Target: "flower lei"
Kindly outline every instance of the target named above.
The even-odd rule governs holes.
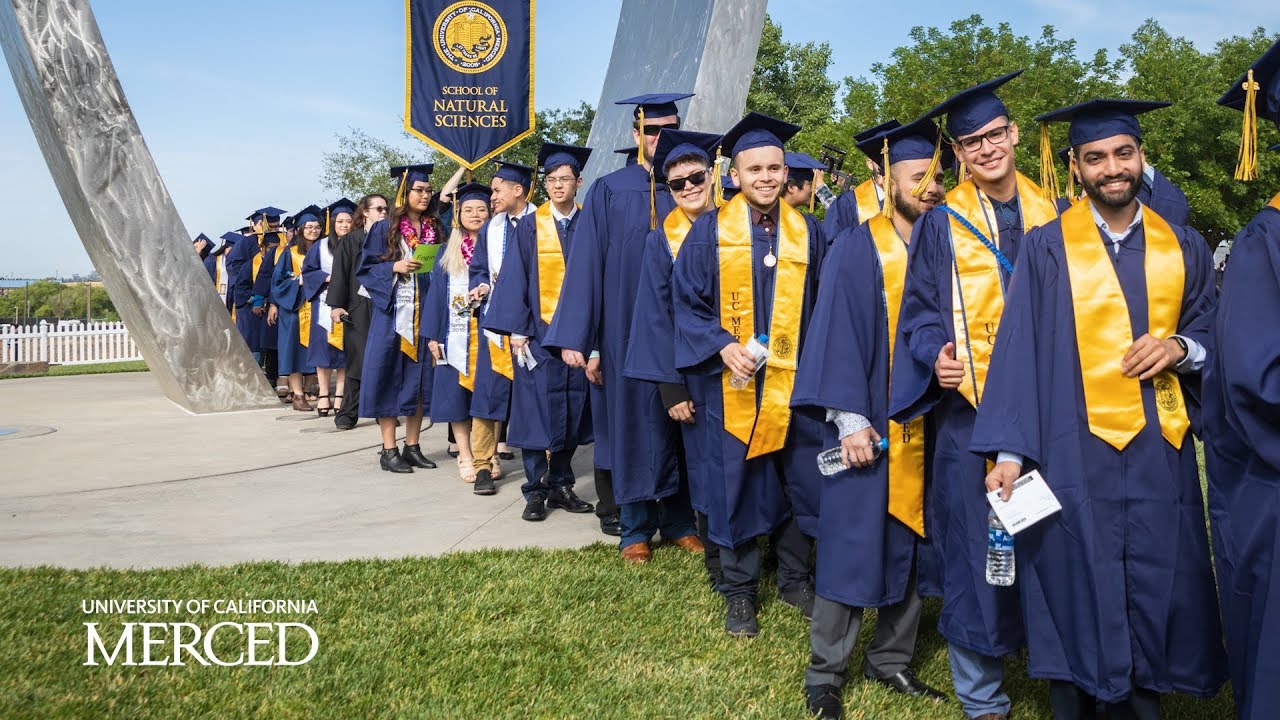
[[[420,244],[436,244],[437,240],[436,234],[432,224],[423,219],[422,224],[423,228],[420,240],[420,233],[414,229],[406,214],[400,221],[400,232],[411,252]]]
[[[461,244],[461,251],[464,262],[469,266],[474,255],[475,239],[472,235],[464,235]]]

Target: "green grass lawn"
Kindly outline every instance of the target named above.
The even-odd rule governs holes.
[[[148,372],[148,367],[144,361],[139,360],[79,365],[55,365],[50,367],[47,373],[23,374],[18,375],[0,376],[0,380],[33,377],[45,377],[133,372]]]
[[[660,548],[647,567],[622,566],[613,547],[598,545],[575,551],[492,551],[452,554],[437,558],[292,565],[265,563],[212,569],[198,566],[159,571],[0,570],[0,717],[173,717],[668,718],[802,718],[808,626],[798,613],[764,592],[759,638],[736,640],[722,633],[723,602],[706,588],[700,559],[669,546]],[[197,621],[206,629],[218,621],[307,621],[319,636],[320,649],[314,661],[300,667],[83,667],[87,643],[83,622],[115,626],[125,621]],[[81,600],[106,598],[315,599],[319,613],[307,616],[87,616],[81,611]],[[914,702],[857,679],[845,687],[847,718],[887,720],[962,718],[958,703]],[[915,664],[919,675],[934,686],[951,691],[945,646],[935,630],[939,604],[927,605]],[[1019,662],[1010,660],[1008,685],[1016,719],[1049,718],[1046,683],[1026,679]],[[1209,720],[1232,718],[1229,691],[1212,702],[1173,696],[1165,702],[1164,717]],[[864,625],[863,644],[873,628]]]

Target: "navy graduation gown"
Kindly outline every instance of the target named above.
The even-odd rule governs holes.
[[[216,283],[216,265],[219,255],[211,254],[203,258],[201,261],[206,271],[209,275],[211,281]]]
[[[312,244],[305,256],[302,268],[303,282],[303,295],[307,302],[311,303],[310,336],[311,340],[307,353],[307,363],[315,367],[330,368],[343,368],[346,363],[345,353],[328,342],[328,331],[319,323],[322,311],[320,300],[322,295],[328,288],[332,268],[327,272],[321,267],[321,246],[329,242],[329,238],[321,238]],[[346,237],[337,239],[335,244],[340,247]]]
[[[1210,356],[1204,372],[1205,453],[1214,554],[1232,685],[1239,717],[1248,720],[1280,717],[1280,587],[1280,404],[1280,211],[1270,206],[1259,213],[1234,239],[1233,258],[1226,271],[1214,327],[1215,350]]]
[[[253,283],[253,294],[262,296],[267,299],[268,304],[275,303],[272,292],[276,265],[280,249],[286,246],[282,238],[281,242],[273,246],[269,246],[264,250],[263,257],[259,272]],[[263,314],[264,328],[261,340],[262,350],[278,350],[278,343],[279,333],[276,327],[265,325],[266,313]]]
[[[359,404],[360,417],[385,417],[410,416],[416,413],[420,403],[423,414],[431,413],[431,378],[432,362],[419,326],[417,353],[420,362],[413,360],[400,349],[401,336],[396,332],[394,319],[396,274],[392,271],[393,261],[380,259],[386,252],[390,221],[382,220],[371,227],[366,237],[357,278],[370,295],[371,314],[362,370]],[[417,285],[420,313],[424,313],[426,296],[429,289],[429,272],[410,276]]]
[[[491,356],[495,352],[510,352],[509,342],[504,349],[496,347],[489,338],[483,336],[480,340],[471,412],[472,416],[503,422],[509,420],[511,399],[511,380],[493,370]],[[490,284],[490,295],[487,301],[490,306],[497,294],[497,283],[493,280],[488,255],[490,222],[486,222],[478,234],[470,267],[470,285],[473,289],[483,284]],[[514,234],[508,221],[503,241],[506,246],[503,257],[510,251]],[[483,305],[480,310],[482,325],[486,309]],[[510,429],[508,429],[508,444],[510,444]],[[500,267],[497,273],[501,276]]]
[[[434,422],[465,422],[471,418],[472,392],[459,384],[460,372],[447,362],[436,363],[432,372],[431,417]],[[432,270],[419,333],[426,340],[434,340],[444,348],[447,344],[450,319],[453,312],[449,292],[449,276],[440,261]]]
[[[281,375],[296,373],[311,374],[316,370],[307,360],[308,347],[301,344],[299,311],[306,301],[300,279],[293,271],[290,248],[279,249],[279,257],[272,272],[270,294],[271,300],[277,307],[276,331],[278,355],[278,368]]]
[[[657,384],[684,384],[684,378],[675,368],[674,327],[671,291],[671,276],[674,262],[668,238],[661,224],[646,237],[644,252],[623,373],[625,377]],[[699,458],[686,452],[664,453],[656,461],[653,491],[655,498],[668,496],[678,491],[679,473],[679,460],[683,457],[689,489],[691,507],[705,513],[704,481],[703,477],[706,470]],[[696,443],[691,436],[708,426],[700,408],[695,408],[694,424],[676,423],[666,416],[667,422],[665,428],[654,419],[655,439],[660,447],[679,447],[685,451]]]
[[[236,312],[236,326],[252,352],[256,353],[263,350],[262,339],[267,327],[265,323],[265,308],[261,317],[252,312],[252,299],[254,292],[253,258],[259,254],[260,248],[256,236],[248,236],[236,243],[228,254],[226,265],[229,280],[229,295]]]
[[[802,346],[791,406],[812,408],[824,415],[828,408],[866,416],[881,437],[888,437],[890,362],[888,328],[880,259],[868,225],[863,224],[842,232],[832,243],[824,261],[812,318],[807,331],[814,340]],[[816,593],[824,598],[855,607],[880,607],[900,602],[908,590],[918,537],[904,524],[888,514],[889,482],[887,456],[866,469],[852,468],[821,480],[821,498],[817,536]],[[840,442],[834,423],[824,423],[823,446],[836,447]]]
[[[599,350],[604,386],[591,385],[591,404],[596,467],[612,470],[615,499],[620,504],[654,499],[655,468],[665,468],[676,449],[667,443],[665,434],[657,430],[668,417],[655,385],[627,378],[623,373],[650,214],[649,173],[642,165],[630,165],[597,179],[586,194],[566,261],[566,273],[556,314],[542,344],[553,354],[564,348],[587,354]],[[674,207],[674,201],[659,187],[656,196],[657,218],[664,218]]]
[[[817,534],[820,481],[815,459],[823,439],[824,413],[808,408],[792,411],[785,449],[747,461],[747,446],[724,429],[721,350],[735,339],[721,326],[719,307],[718,213],[708,213],[694,223],[673,266],[672,291],[675,325],[675,366],[685,375],[687,388],[706,428],[693,436],[695,444],[686,451],[709,469],[705,478],[704,497],[709,539],[724,547],[735,547],[778,528],[793,515],[801,531],[811,537]],[[775,271],[762,262],[771,247],[770,237],[757,225],[752,225],[754,333],[768,333],[772,309]],[[803,294],[799,349],[804,349],[826,242],[815,218],[805,217],[809,238],[809,264]],[[767,366],[757,376],[758,386],[767,375]]]
[[[839,195],[828,209],[822,223],[822,227],[826,237],[832,242],[843,230],[857,227],[867,219],[859,218],[857,202],[853,186]]]
[[[593,442],[589,403],[588,383],[584,369],[570,367],[562,362],[558,354],[549,352],[542,344],[549,325],[541,319],[540,283],[537,253],[536,218],[530,211],[519,220],[514,240],[508,244],[500,273],[502,290],[495,292],[483,321],[484,329],[504,335],[518,334],[527,336],[537,366],[531,371],[517,362],[514,367],[514,380],[511,384],[511,418],[507,439],[510,445],[526,450],[570,450]],[[580,212],[570,220],[567,230],[557,229],[562,254],[572,246],[574,231]]]
[[[1062,505],[1062,511],[1019,533],[1016,538],[1017,584],[1023,603],[1030,676],[1069,681],[1106,703],[1122,701],[1138,687],[1162,693],[1176,690],[1206,697],[1216,694],[1225,677],[1225,662],[1193,439],[1189,433],[1179,451],[1162,438],[1151,380],[1140,383],[1147,424],[1121,452],[1090,433],[1084,400],[1071,292],[1059,220],[1030,232],[1011,285],[991,363],[988,380],[973,433],[972,449],[993,456],[999,451],[1017,452],[1038,468]],[[1202,237],[1193,230],[1174,226],[1185,259],[1185,284],[1177,333],[1202,344],[1211,358],[1215,352],[1210,331],[1216,296],[1210,253]],[[1122,242],[1118,258],[1106,242],[1124,294],[1135,340],[1148,330],[1143,226],[1139,226]],[[1193,431],[1199,432],[1199,374],[1179,374]],[[1087,240],[1105,242],[1101,230]],[[1115,348],[1117,363],[1128,348]]]
[[[921,215],[913,230],[891,377],[890,417],[901,423],[925,414],[929,434],[926,506],[935,510],[928,518],[934,559],[941,567],[943,604],[938,629],[947,641],[992,658],[1016,651],[1024,642],[1017,589],[989,585],[985,580],[988,505],[981,489],[986,473],[985,459],[969,450],[976,411],[957,390],[942,390],[936,382],[933,366],[938,353],[947,342],[955,342],[952,309],[953,262],[948,215],[939,207]],[[1016,264],[1018,243],[1006,243],[1000,249]],[[999,376],[988,372],[988,387]]]
[[[1152,167],[1154,177],[1149,182],[1144,174],[1137,198],[1143,205],[1152,209],[1164,220],[1175,227],[1188,225],[1190,210],[1186,194],[1156,168]]]

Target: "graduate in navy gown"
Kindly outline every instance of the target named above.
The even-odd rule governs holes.
[[[1205,455],[1214,553],[1230,671],[1238,718],[1252,720],[1280,717],[1280,582],[1280,197],[1278,193],[1236,236],[1223,282],[1214,328],[1214,351],[1204,371]],[[1280,45],[1277,41],[1250,67],[1259,88],[1254,101],[1258,118],[1280,124]],[[1239,110],[1246,110],[1245,76],[1236,81],[1218,103]]]
[[[344,392],[346,356],[343,350],[343,327],[341,323],[335,324],[327,297],[337,249],[353,229],[356,204],[347,198],[343,198],[327,206],[325,213],[325,233],[319,241],[312,243],[303,265],[303,295],[311,305],[311,341],[308,347],[307,362],[315,367],[319,391],[316,409],[321,417],[329,416],[330,411],[341,407]]]
[[[651,176],[652,160],[662,128],[679,129],[680,117],[676,102],[692,96],[687,93],[658,93],[629,98],[616,103],[635,105],[632,135],[637,144],[637,162],[598,178],[587,191],[566,264],[566,274],[557,311],[543,345],[573,368],[585,368],[592,385],[591,398],[597,507],[602,533],[621,535],[618,503],[649,499],[654,475],[669,464],[670,454],[676,450],[664,444],[666,415],[654,384],[628,379],[623,373],[646,236],[675,205],[667,193],[656,193],[656,182]]]
[[[262,298],[264,303],[264,324],[260,341],[264,363],[270,374],[273,370],[277,376],[276,385],[278,390],[287,389],[287,382],[280,382],[279,377],[289,373],[280,371],[279,366],[278,330],[277,325],[279,311],[272,297],[272,284],[277,261],[288,243],[292,241],[294,234],[292,217],[286,217],[281,224],[281,232],[260,233],[261,255],[260,265],[253,281],[252,291],[254,298]],[[287,403],[293,398],[285,397]]]
[[[708,471],[687,451],[693,442],[691,436],[706,425],[705,417],[701,423],[682,377],[675,368],[674,329],[671,293],[672,265],[694,221],[713,208],[714,184],[719,179],[710,159],[722,140],[720,135],[666,129],[660,134],[654,157],[655,179],[665,185],[677,205],[646,238],[624,369],[625,377],[657,384],[660,398],[668,416],[664,445],[680,449],[678,453],[663,455],[668,465],[655,471],[649,499],[621,504],[621,546],[624,559],[634,562],[646,562],[651,554],[650,542],[660,531],[664,540],[671,541],[691,552],[704,552],[705,521],[699,534],[693,510],[704,508],[701,477]],[[719,582],[718,554],[707,566],[712,582]]]
[[[815,460],[823,436],[821,412],[792,410],[789,406],[797,352],[803,345],[826,242],[816,219],[803,215],[779,200],[786,175],[782,142],[800,130],[798,126],[752,112],[726,134],[720,147],[733,159],[733,175],[742,192],[714,213],[705,214],[693,225],[675,261],[672,282],[676,368],[683,373],[694,406],[707,424],[687,453],[706,465],[705,500],[709,539],[720,547],[722,581],[719,589],[727,601],[725,628],[730,635],[750,637],[758,633],[756,610],[760,565],[757,537],[771,535],[778,553],[779,598],[809,616],[812,610],[808,533],[816,533],[819,478]],[[754,374],[755,361],[744,345],[757,336],[768,336],[768,365]]]
[[[273,271],[270,291],[271,313],[269,320],[274,320],[278,343],[279,373],[287,376],[293,410],[308,412],[313,410],[306,400],[303,385],[303,376],[315,373],[315,367],[308,362],[308,346],[312,342],[311,327],[311,306],[304,289],[303,267],[310,248],[319,241],[322,233],[321,221],[322,211],[312,204],[300,212],[296,218],[296,231],[292,241],[277,249],[278,257]],[[322,336],[318,341],[325,342]]]
[[[449,240],[432,272],[421,331],[435,361],[432,385],[432,421],[449,423],[458,449],[457,461],[461,481],[472,485],[473,495],[492,495],[497,492],[491,471],[496,448],[495,422],[488,418],[472,418],[472,391],[475,386],[479,352],[484,340],[479,327],[478,304],[470,302],[470,264],[474,259],[477,236],[489,219],[491,188],[473,181],[460,187],[451,203],[456,224],[452,227]]]
[[[472,302],[481,301],[480,314],[482,325],[492,295],[498,284],[504,256],[514,239],[516,225],[520,218],[533,212],[535,208],[528,200],[532,195],[533,169],[522,165],[500,161],[491,182],[491,218],[480,231],[470,266]],[[493,331],[485,331],[486,342],[480,345],[471,412],[473,417],[493,421],[499,438],[504,434],[503,428],[510,415],[511,383],[514,376],[514,361],[509,341]],[[500,456],[495,453],[491,465],[492,477],[501,478]]]
[[[235,316],[233,297],[231,290],[231,278],[227,267],[228,257],[237,242],[243,239],[242,235],[236,232],[228,232],[219,237],[224,243],[209,255],[204,262],[205,267],[224,305],[234,320]]]
[[[818,188],[823,186],[822,172],[827,166],[808,154],[800,152],[786,152],[785,159],[788,169],[788,175],[782,200],[803,213],[813,214],[815,207]]]
[[[1151,208],[1168,221],[1171,225],[1184,226],[1189,224],[1190,207],[1185,193],[1156,168],[1146,163],[1143,170],[1142,183],[1137,199],[1144,205]]]
[[[923,606],[917,588],[917,549],[928,528],[925,512],[925,432],[922,418],[903,426],[889,422],[889,380],[910,238],[915,220],[942,201],[945,161],[936,166],[931,162],[938,130],[932,121],[922,120],[861,141],[870,157],[878,145],[887,158],[886,199],[891,208],[833,239],[824,262],[808,336],[824,340],[803,344],[791,406],[820,409],[828,419],[823,446],[842,448],[847,470],[823,479],[817,540],[815,604],[810,630],[810,663],[804,676],[809,711],[828,720],[842,716],[841,693],[865,608],[878,608],[875,637],[867,648],[861,672],[898,692],[940,700],[946,697],[923,683],[909,670]],[[919,199],[909,192],[930,171],[935,179]],[[889,439],[889,452],[875,457],[871,445],[882,437]]]
[[[267,248],[285,242],[280,227],[280,221],[284,211],[274,207],[265,207],[253,212],[248,218],[252,225],[245,241],[238,242],[229,255],[226,262],[236,316],[236,325],[255,357],[262,365],[272,388],[277,386],[278,375],[273,341],[269,353],[264,345],[264,336],[268,335],[266,322],[268,293],[257,291]],[[268,286],[270,277],[269,270],[265,276]]]
[[[1063,510],[1019,531],[1015,538],[1016,574],[1027,638],[1029,675],[1051,680],[1050,698],[1056,720],[1092,719],[1100,701],[1111,717],[1159,718],[1159,694],[1177,691],[1212,698],[1225,680],[1225,660],[1192,431],[1199,432],[1200,367],[1214,351],[1210,329],[1217,296],[1208,246],[1195,230],[1172,225],[1136,200],[1144,159],[1136,114],[1168,104],[1132,100],[1094,100],[1042,115],[1041,121],[1070,121],[1069,137],[1087,199],[1026,236],[1004,310],[990,371],[1000,382],[987,382],[973,432],[972,449],[998,461],[985,483],[1008,500],[1015,478],[1036,467]]]
[[[420,337],[422,313],[429,284],[429,272],[415,256],[419,245],[441,245],[445,239],[438,221],[427,212],[433,195],[430,184],[431,164],[391,167],[391,176],[398,181],[396,205],[389,219],[375,223],[368,232],[357,277],[371,298],[371,314],[362,372],[359,404],[362,416],[377,418],[382,437],[381,468],[391,472],[412,472],[413,467],[433,468],[437,465],[422,453],[419,442],[424,416],[430,412],[433,364],[425,340]],[[396,444],[397,417],[405,417],[405,447],[398,451]]]
[[[984,458],[969,451],[975,410],[986,380],[991,347],[995,343],[1004,293],[1025,231],[1055,218],[1056,208],[1037,185],[1016,170],[1014,159],[1019,129],[995,90],[1019,74],[1020,70],[960,91],[928,112],[929,117],[946,114],[946,130],[955,153],[971,174],[948,193],[945,205],[926,212],[914,226],[900,318],[898,345],[908,352],[895,352],[891,380],[890,417],[901,424],[923,415],[932,433],[927,505],[936,509],[930,542],[933,557],[941,566],[943,603],[938,629],[948,642],[949,664],[957,697],[967,717],[1007,717],[1011,703],[1003,688],[1003,656],[1017,651],[1024,643],[1016,589],[991,586],[985,580],[988,507],[980,490],[986,471]],[[954,295],[960,295],[963,312],[955,312]]]
[[[485,315],[483,328],[508,337],[515,359],[508,443],[521,450],[526,478],[521,490],[527,504],[521,518],[530,521],[543,521],[548,508],[580,513],[590,512],[594,506],[579,499],[574,492],[575,477],[571,462],[577,447],[593,442],[588,395],[588,383],[584,369],[568,367],[557,355],[547,351],[542,343],[558,309],[559,291],[565,276],[565,257],[572,246],[578,211],[575,200],[581,181],[581,171],[592,151],[588,148],[544,142],[537,159],[549,201],[520,218],[514,237],[508,243],[500,274]]]
[[[857,226],[882,210],[884,201],[883,179],[879,158],[868,156],[866,162],[871,176],[854,188],[841,193],[827,210],[823,223],[824,233],[830,242],[843,230]],[[854,135],[855,144],[859,144],[901,125],[898,121],[892,119],[861,131]]]

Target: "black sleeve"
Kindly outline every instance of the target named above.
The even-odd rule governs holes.
[[[351,237],[347,237],[345,242],[340,243],[334,258],[327,298],[328,305],[349,310],[349,304],[352,294],[350,290],[353,273],[352,266],[353,247],[358,247]]]
[[[678,383],[658,383],[659,391],[664,408],[669,409],[679,404],[690,400],[691,398],[685,385]]]

